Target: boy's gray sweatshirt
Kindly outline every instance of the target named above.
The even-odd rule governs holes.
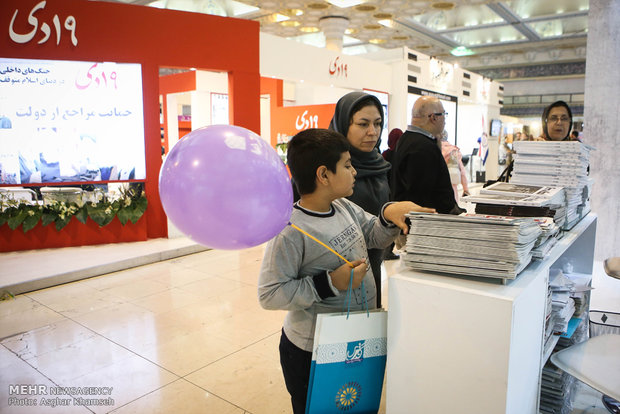
[[[323,246],[288,225],[282,232],[267,244],[261,267],[258,284],[258,295],[261,306],[266,309],[277,310],[288,310],[283,326],[285,334],[291,342],[301,349],[312,352],[316,318],[317,313],[341,312],[345,306],[346,290],[336,294],[327,273],[343,265],[344,261]],[[386,248],[400,232],[399,228],[388,222],[382,217],[373,216],[352,202],[343,198],[333,201],[330,213],[318,213],[306,210],[296,204],[291,216],[291,222],[329,246],[350,261],[367,259],[367,248]],[[376,288],[372,271],[370,267],[364,278],[364,285],[369,308],[373,310],[376,306]],[[361,288],[354,289],[351,302],[351,311],[363,310],[363,300]]]

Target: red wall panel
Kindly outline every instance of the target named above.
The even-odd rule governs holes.
[[[259,24],[253,21],[116,3],[78,0],[1,0],[0,5],[0,56],[7,58],[76,60],[87,61],[110,61],[142,64],[145,140],[147,174],[145,188],[150,203],[145,215],[148,238],[165,237],[167,233],[166,218],[158,195],[158,180],[161,158],[159,111],[159,67],[194,67],[198,69],[229,72],[229,95],[231,122],[260,134],[259,94],[260,86],[259,63]],[[20,42],[12,39],[11,33],[23,36]],[[85,244],[85,240],[75,239],[74,245]],[[30,33],[34,33],[30,40],[23,41]],[[45,39],[46,31],[50,35]]]

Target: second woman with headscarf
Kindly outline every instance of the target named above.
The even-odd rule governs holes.
[[[345,95],[337,102],[335,112],[329,127],[345,136],[351,145],[350,153],[353,166],[357,172],[353,195],[347,198],[360,206],[366,211],[374,215],[380,215],[381,208],[390,198],[390,191],[388,181],[388,175],[391,165],[381,155],[378,149],[380,137],[383,128],[384,120],[383,108],[377,97],[361,92],[352,92]],[[380,249],[368,249],[368,255],[370,264],[375,280],[377,291],[377,308],[381,307],[381,264],[383,260],[384,250]]]

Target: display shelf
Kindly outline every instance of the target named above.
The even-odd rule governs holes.
[[[403,269],[391,277],[389,282],[388,355],[386,378],[386,413],[436,413],[451,412],[458,407],[458,413],[508,413],[523,414],[538,412],[541,369],[545,357],[543,339],[549,272],[550,267],[569,265],[578,273],[591,273],[596,225],[596,216],[591,213],[561,239],[544,260],[533,262],[515,279],[503,284],[492,283],[473,277],[454,277]]]

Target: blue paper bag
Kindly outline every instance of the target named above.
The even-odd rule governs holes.
[[[379,408],[385,371],[387,351],[387,312],[382,310],[368,312],[364,311],[347,314],[335,313],[317,315],[315,334],[306,408],[306,414],[353,413],[376,413]]]

